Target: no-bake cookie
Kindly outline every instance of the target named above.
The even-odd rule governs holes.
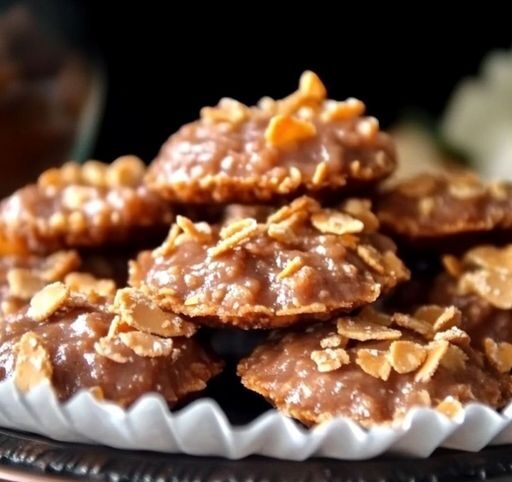
[[[41,174],[36,184],[29,185],[17,191],[0,203],[0,237],[6,247],[21,246],[32,252],[45,253],[72,247],[93,247],[123,244],[130,245],[142,242],[147,243],[153,234],[161,234],[173,219],[170,207],[157,195],[149,191],[142,183],[145,167],[141,160],[133,156],[123,156],[109,165],[94,161],[89,161],[82,165],[70,162],[59,168],[53,168]]]
[[[341,318],[334,323],[316,324],[302,331],[276,332],[248,357],[239,363],[238,372],[245,386],[262,395],[284,413],[308,425],[322,422],[338,416],[346,416],[366,426],[400,420],[412,406],[435,407],[449,416],[456,415],[465,403],[477,401],[496,408],[503,404],[503,385],[508,385],[485,361],[481,355],[470,348],[467,335],[460,327],[460,312],[452,307],[444,309],[437,306],[423,306],[412,316],[400,314],[388,316],[366,308],[359,315]]]
[[[353,191],[364,186],[370,186],[389,175],[395,169],[396,159],[394,145],[389,136],[379,130],[379,122],[373,117],[364,116],[365,106],[361,101],[352,98],[339,102],[327,99],[326,88],[313,72],[305,72],[301,77],[298,90],[280,101],[265,97],[253,108],[231,99],[222,99],[217,106],[202,108],[200,120],[184,126],[165,143],[148,170],[146,181],[151,188],[169,200],[182,203],[258,203],[292,198],[302,194],[312,195]]]
[[[196,329],[194,325],[174,315],[165,313],[134,289],[124,289],[117,292],[112,302],[88,291],[73,291],[62,283],[57,282],[47,286],[33,296],[28,306],[14,315],[7,316],[0,326],[0,379],[13,377],[20,390],[27,391],[45,380],[52,384],[59,399],[66,400],[81,389],[89,389],[96,398],[111,400],[125,407],[149,391],[160,393],[170,405],[174,405],[188,395],[202,390],[210,378],[220,372],[222,364],[200,346],[193,335]]]
[[[512,230],[512,184],[507,182],[484,183],[474,173],[457,171],[440,174],[423,174],[402,182],[381,195],[376,207],[376,211],[383,228],[388,232],[412,244],[426,243],[446,249],[446,239],[464,239],[474,245],[479,235]]]
[[[264,223],[252,218],[235,219],[222,225],[211,225],[204,223],[192,223],[189,219],[179,216],[164,243],[152,252],[142,252],[131,265],[129,284],[142,289],[164,309],[197,318],[198,322],[216,326],[232,325],[247,329],[285,326],[300,320],[327,319],[334,313],[347,312],[372,302],[409,276],[408,270],[396,256],[394,242],[376,232],[379,223],[372,213],[368,201],[356,199],[345,200],[339,208],[323,209],[313,198],[301,197],[271,214]]]
[[[460,259],[452,256],[443,257],[446,271],[436,279],[429,295],[431,302],[456,305],[464,314],[463,329],[469,333],[474,347],[483,352],[489,360],[500,372],[506,373],[512,370],[512,245],[499,248],[493,246],[486,245],[476,247],[468,251]]]

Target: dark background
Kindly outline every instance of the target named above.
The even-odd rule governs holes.
[[[492,49],[512,46],[512,32],[505,2],[454,3],[447,4],[423,3],[405,4],[392,12],[390,4],[381,4],[379,9],[372,4],[358,3],[359,11],[350,11],[346,3],[292,3],[286,9],[283,3],[233,3],[229,6],[216,3],[179,3],[168,1],[129,2],[84,0],[40,0],[46,5],[58,3],[60,9],[73,9],[78,22],[66,24],[71,36],[84,39],[99,52],[105,63],[109,85],[105,113],[94,154],[97,159],[109,160],[123,153],[135,153],[150,161],[167,137],[183,124],[196,118],[201,106],[215,104],[222,96],[230,96],[247,103],[254,103],[262,96],[282,97],[295,90],[300,72],[308,68],[316,71],[324,81],[332,98],[339,99],[354,96],[366,101],[369,112],[377,117],[385,127],[400,118],[407,109],[419,110],[434,120],[439,116],[454,87],[461,78],[477,73],[482,57]],[[451,9],[455,14],[450,18],[447,12]]]

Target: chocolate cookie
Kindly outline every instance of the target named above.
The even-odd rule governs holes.
[[[370,186],[391,174],[397,164],[394,145],[390,137],[380,131],[376,118],[363,116],[365,106],[361,101],[351,98],[341,102],[326,100],[327,92],[319,78],[313,72],[305,72],[300,79],[299,90],[284,99],[276,101],[267,97],[262,99],[256,107],[249,107],[231,99],[222,99],[216,107],[205,107],[201,112],[201,119],[183,127],[166,142],[149,168],[146,181],[150,188],[169,200],[182,203],[249,203],[266,202],[296,197],[302,194],[316,195],[353,191],[364,186]]]
[[[159,196],[149,191],[141,182],[146,168],[139,159],[133,156],[123,156],[109,165],[90,160],[83,165],[68,163],[60,168],[51,169],[41,174],[37,183],[22,188],[0,203],[0,235],[7,250],[20,245],[30,252],[46,253],[65,248],[107,246],[112,245],[146,243],[152,235],[162,234],[173,218],[170,208]]]
[[[110,400],[126,407],[146,393],[157,392],[172,406],[188,395],[202,390],[210,378],[220,372],[222,364],[205,351],[193,337],[195,326],[179,317],[165,313],[133,289],[118,290],[113,303],[98,296],[69,290],[64,284],[58,282],[49,285],[34,295],[29,306],[17,314],[6,317],[0,327],[0,379],[13,377],[20,390],[27,391],[44,381],[50,381],[60,400],[66,400],[81,389],[89,389],[97,398]]]
[[[466,402],[477,401],[499,408],[504,402],[502,391],[507,382],[501,379],[467,343],[468,335],[456,326],[460,323],[460,313],[454,309],[445,310],[435,306],[425,306],[412,317],[398,314],[390,317],[366,308],[360,315],[337,319],[335,323],[313,325],[306,330],[276,333],[239,364],[238,371],[246,387],[262,395],[285,414],[297,419],[308,426],[340,416],[348,417],[366,426],[400,420],[412,406],[434,407],[450,416],[455,415]]]
[[[471,172],[450,172],[442,174],[423,174],[402,182],[380,196],[376,206],[376,211],[383,228],[389,233],[412,245],[428,245],[446,250],[446,242],[451,240],[473,244],[482,236],[505,231],[512,231],[512,184],[505,182],[486,184]]]
[[[353,199],[347,200],[337,209],[323,209],[313,198],[301,197],[270,215],[264,223],[252,218],[236,219],[221,225],[195,224],[188,219],[179,216],[164,244],[152,252],[142,252],[131,265],[129,283],[142,289],[164,309],[196,318],[198,322],[216,326],[233,325],[245,329],[279,327],[299,321],[326,319],[338,312],[347,312],[370,303],[408,277],[408,271],[395,254],[395,247],[392,241],[376,232],[378,224],[368,201]]]

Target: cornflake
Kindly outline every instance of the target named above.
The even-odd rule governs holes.
[[[462,349],[457,346],[450,344],[445,354],[441,360],[441,365],[446,368],[453,371],[460,371],[465,369],[468,357]]]
[[[428,322],[423,320],[418,319],[409,315],[400,313],[395,313],[392,317],[393,322],[400,327],[408,329],[417,333],[428,339],[432,337],[433,333],[433,329],[432,325]]]
[[[380,274],[384,274],[385,268],[382,263],[382,256],[373,246],[361,244],[357,246],[357,253],[362,260],[370,267]]]
[[[72,272],[65,276],[64,283],[71,291],[79,292],[87,295],[96,294],[100,296],[109,298],[114,296],[116,289],[116,285],[114,281],[109,279],[98,279],[87,273]]]
[[[290,260],[281,272],[277,274],[277,280],[281,280],[293,275],[298,271],[304,266],[304,262],[302,258],[297,256]]]
[[[434,339],[435,341],[444,340],[456,345],[468,346],[470,343],[470,338],[467,333],[456,326],[453,326],[447,330],[438,332],[435,334]]]
[[[320,340],[320,344],[321,348],[345,348],[346,345],[348,341],[348,339],[337,334],[333,333],[330,334],[330,335]]]
[[[53,369],[48,351],[44,347],[43,340],[35,333],[30,331],[23,334],[20,339],[16,344],[14,350],[16,355],[16,359],[14,371],[14,380],[16,385],[20,391],[27,392],[38,385],[45,380],[51,381]]]

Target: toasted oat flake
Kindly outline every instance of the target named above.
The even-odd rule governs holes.
[[[462,403],[452,396],[448,396],[436,406],[436,410],[442,413],[448,417],[453,418],[457,416],[463,409]]]
[[[450,370],[455,371],[461,371],[465,369],[468,357],[464,351],[456,345],[450,344],[447,351],[441,360],[440,364],[444,367]]]
[[[287,264],[283,270],[277,274],[277,280],[281,280],[291,276],[301,269],[304,265],[304,261],[301,257],[297,256],[290,260]]]
[[[14,371],[14,381],[19,390],[23,392],[27,392],[38,385],[45,380],[50,381],[53,373],[53,368],[49,354],[44,345],[43,341],[36,333],[29,331],[21,336],[15,347],[16,359]]]
[[[382,312],[377,311],[371,306],[365,306],[360,312],[357,317],[357,319],[385,326],[390,326],[393,322],[392,318],[388,315]]]
[[[455,256],[451,255],[443,256],[442,261],[444,267],[449,274],[454,277],[457,278],[462,275],[463,271],[463,265]]]
[[[487,337],[484,341],[484,348],[486,356],[493,366],[501,373],[508,373],[512,368],[512,344],[507,342],[497,342]]]
[[[122,322],[127,324],[140,331],[165,337],[184,336],[191,336],[196,330],[195,325],[182,319],[177,315],[171,313],[167,313],[160,309],[157,304],[143,295],[135,289],[131,288],[125,288],[117,291],[113,305],[113,311],[120,316]]]
[[[123,353],[116,338],[107,337],[103,337],[98,340],[94,345],[95,350],[97,354],[117,363],[123,364],[131,361],[131,358]]]
[[[273,117],[272,117],[264,134],[265,140],[271,145],[279,148],[283,148],[295,145],[295,143],[308,139],[316,135],[316,129],[314,124],[308,121],[296,118],[289,115],[279,114]]]
[[[428,339],[432,338],[433,334],[433,329],[432,324],[428,322],[411,316],[406,314],[399,313],[395,313],[392,317],[394,323],[400,327],[408,329],[417,333]]]
[[[344,201],[341,205],[341,209],[352,216],[357,218],[363,222],[364,226],[364,231],[370,233],[377,231],[379,227],[379,221],[376,215],[371,210],[371,200],[352,198]]]
[[[328,166],[326,162],[322,161],[316,166],[312,179],[312,183],[317,186],[322,184],[327,179],[328,175]]]
[[[348,353],[344,349],[340,348],[325,348],[327,349],[313,351],[311,354],[311,359],[317,364],[318,371],[323,372],[328,372],[333,371],[350,362],[350,358]]]
[[[347,318],[339,318],[337,322],[337,330],[339,334],[347,338],[360,341],[377,340],[393,340],[401,337],[401,332],[395,329],[389,328],[383,325],[363,320],[354,320]]]
[[[41,277],[49,282],[61,280],[66,274],[77,268],[80,264],[80,257],[76,251],[60,251],[47,256],[44,266],[40,271]]]
[[[37,271],[23,268],[13,268],[8,271],[6,277],[9,289],[9,295],[25,300],[29,299],[36,293],[42,289],[46,284]]]
[[[328,209],[315,213],[311,216],[311,222],[316,229],[323,233],[330,233],[339,235],[362,232],[364,228],[363,222],[347,214],[340,212]]]
[[[221,240],[217,245],[208,250],[208,254],[213,257],[216,257],[241,245],[246,242],[259,233],[260,229],[256,219],[248,218],[239,221],[235,221],[235,223],[239,229],[234,232],[230,232],[230,235]],[[230,225],[225,229],[229,229],[231,225]]]
[[[419,320],[425,321],[430,324],[435,332],[446,330],[454,326],[459,326],[461,321],[461,312],[455,306],[444,307],[432,305],[421,306],[415,313],[413,317]]]
[[[427,355],[425,361],[422,366],[417,372],[415,376],[415,382],[425,383],[428,382],[432,378],[439,366],[443,357],[446,355],[450,344],[445,340],[441,340],[439,341],[434,341],[429,344],[427,348]]]
[[[308,196],[301,196],[293,201],[289,204],[284,206],[269,216],[268,215],[267,222],[268,224],[279,223],[292,217],[293,215],[301,213],[314,213],[320,209],[320,205],[317,201],[312,198]]]
[[[359,349],[357,352],[356,363],[364,372],[376,378],[379,378],[385,381],[388,379],[391,371],[391,366],[388,360],[386,352],[374,349]]]
[[[114,296],[116,289],[116,285],[114,281],[109,279],[98,279],[88,273],[73,272],[65,276],[64,283],[71,291],[79,292],[87,295],[96,294],[100,296],[109,298]]]
[[[434,337],[435,341],[441,340],[445,340],[456,345],[467,346],[470,344],[470,338],[468,334],[457,326],[453,326],[447,330],[437,332]]]
[[[195,239],[202,241],[208,241],[211,237],[211,230],[210,226],[206,223],[194,223],[189,219],[183,216],[179,215],[176,218],[176,224],[180,227],[182,231],[190,236]]]
[[[56,282],[46,286],[32,297],[27,315],[32,318],[38,321],[41,321],[49,317],[63,305],[68,297],[69,291],[67,287],[61,282]]]
[[[512,285],[512,271],[508,272],[500,272],[496,270],[487,270],[481,269],[471,272],[467,272],[460,277],[458,285],[459,289],[462,293],[467,293],[472,292],[477,294],[497,308],[504,310],[508,310],[512,309],[512,291],[510,288]]]
[[[389,348],[389,361],[394,370],[401,374],[413,372],[422,365],[426,358],[427,354],[427,350],[420,344],[409,341],[402,341],[401,340],[392,342]]]
[[[330,335],[320,340],[320,344],[321,348],[345,348],[346,345],[348,341],[348,339],[339,335],[335,333],[331,333]]]
[[[154,358],[155,357],[169,356],[173,351],[173,340],[169,338],[164,338],[153,335],[149,333],[145,333],[136,331],[129,331],[131,332],[119,333],[118,336],[122,343],[134,351],[137,356]]]
[[[373,246],[361,244],[357,246],[357,253],[362,260],[370,267],[376,271],[377,273],[382,274],[386,271],[382,263],[382,256]]]

